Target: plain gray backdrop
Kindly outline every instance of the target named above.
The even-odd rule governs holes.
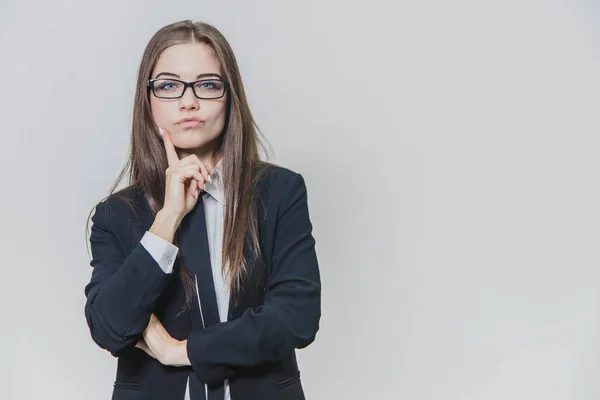
[[[304,174],[323,281],[323,318],[317,340],[298,357],[308,399],[407,399],[414,400],[597,399],[600,395],[600,162],[600,6],[591,0],[321,1],[147,1],[3,0],[0,5],[1,234],[0,325],[0,399],[109,399],[117,360],[92,342],[84,317],[84,287],[91,275],[84,222],[93,205],[106,195],[127,157],[135,77],[144,46],[159,27],[183,19],[203,20],[218,26],[234,48],[255,118],[275,152],[273,161]]]

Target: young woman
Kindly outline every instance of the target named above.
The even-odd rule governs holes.
[[[233,51],[221,33],[209,24],[184,21],[163,27],[151,39],[144,52],[138,75],[134,106],[130,159],[107,197],[96,205],[91,228],[92,276],[85,288],[85,315],[93,341],[119,359],[112,400],[189,399],[193,400],[304,399],[295,351],[312,343],[319,328],[321,284],[303,177],[298,173],[260,160],[259,141]],[[115,188],[129,167],[129,186],[116,192]]]

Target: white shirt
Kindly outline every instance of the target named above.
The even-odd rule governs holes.
[[[220,160],[210,174],[212,183],[206,183],[205,187],[206,195],[202,196],[204,207],[209,248],[211,264],[220,321],[226,323],[229,303],[229,286],[225,283],[222,273],[222,240],[223,236],[225,203],[222,179],[222,163]],[[140,242],[157,262],[166,274],[172,273],[174,261],[180,249],[172,243],[152,233],[147,230]],[[224,383],[225,400],[230,400],[228,379]],[[188,378],[184,400],[190,400],[189,389],[189,376]]]

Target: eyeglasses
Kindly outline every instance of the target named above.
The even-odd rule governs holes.
[[[148,81],[148,88],[151,90],[155,97],[165,99],[175,99],[180,98],[184,95],[185,91],[188,87],[191,87],[195,96],[200,99],[217,99],[224,96],[227,86],[227,82],[221,79],[206,79],[193,82],[186,82],[175,79],[152,79]]]

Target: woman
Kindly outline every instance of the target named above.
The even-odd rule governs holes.
[[[299,173],[261,161],[258,138],[233,51],[220,32],[208,24],[183,21],[161,28],[147,44],[139,70],[135,96],[130,159],[106,199],[96,205],[90,237],[92,276],[85,289],[85,315],[93,341],[119,359],[112,399],[189,399],[193,400],[304,399],[294,349],[304,348],[314,340],[320,321],[320,279],[304,180]],[[130,166],[129,186],[115,193],[114,189]]]

